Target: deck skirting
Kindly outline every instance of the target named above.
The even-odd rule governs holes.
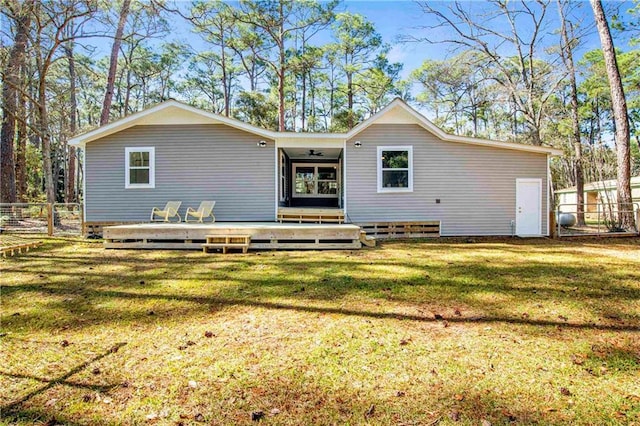
[[[407,238],[429,238],[440,237],[440,221],[400,221],[396,222],[382,222],[362,223],[358,224],[367,235],[379,239],[390,238],[388,239]]]

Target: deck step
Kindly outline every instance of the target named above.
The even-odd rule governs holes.
[[[227,253],[228,249],[241,249],[243,253],[247,253],[248,251],[251,240],[251,235],[243,234],[244,235],[230,234],[228,235],[206,235],[206,243],[202,244],[203,252],[208,253],[210,249],[214,248],[217,249],[222,249],[223,254]]]
[[[376,245],[376,238],[371,236],[367,235],[366,231],[360,231],[360,242],[366,246],[369,247],[375,247]]]
[[[300,208],[295,208],[287,207],[287,208],[278,208],[278,220],[280,223],[284,222],[307,223],[316,223],[320,224],[325,223],[334,223],[343,224],[345,219],[343,210],[339,209]]]

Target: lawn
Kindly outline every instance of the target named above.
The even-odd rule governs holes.
[[[221,255],[171,251],[104,251],[97,242],[50,239],[31,253],[1,260],[1,322],[0,402],[4,424],[178,425],[183,424],[390,424],[402,425],[469,424],[640,424],[640,238],[597,240],[449,240],[384,243],[372,250],[311,252],[265,252]]]

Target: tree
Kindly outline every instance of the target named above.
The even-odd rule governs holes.
[[[252,27],[271,48],[262,52],[255,52],[256,56],[264,63],[272,69],[277,86],[278,102],[278,128],[281,132],[286,130],[285,103],[285,86],[290,64],[287,60],[287,54],[288,42],[296,31],[312,26],[321,25],[327,25],[330,21],[337,2],[320,3],[314,0],[297,1],[293,0],[262,0],[258,1],[242,0],[238,9],[233,11],[235,19]]]
[[[233,63],[233,57],[231,47],[235,35],[236,21],[231,11],[231,7],[222,1],[208,2],[199,1],[194,4],[191,10],[191,15],[187,17],[194,27],[194,32],[201,34],[206,41],[211,44],[218,47],[218,52],[215,54],[208,55],[209,60],[214,60],[220,71],[220,79],[224,104],[223,114],[228,117],[230,116],[232,86],[237,76],[236,68]]]
[[[574,152],[574,168],[577,199],[577,226],[585,226],[584,205],[584,177],[582,160],[582,145],[580,129],[578,91],[577,92],[576,71],[573,56],[573,52],[576,41],[574,37],[569,38],[569,31],[573,32],[573,27],[566,17],[565,9],[568,5],[568,1],[558,0],[558,8],[561,25],[561,36],[560,49],[561,57],[566,68],[569,79],[570,93],[570,111],[572,127],[572,133]],[[566,27],[571,26],[571,29]]]
[[[111,51],[107,80],[100,122],[100,126],[108,123],[110,114],[117,68],[118,56],[125,26],[130,8],[130,0],[123,0],[119,16],[118,25],[115,33]]]
[[[47,78],[52,65],[59,58],[58,49],[73,39],[74,35],[68,31],[68,27],[76,20],[82,20],[77,26],[81,27],[86,20],[96,12],[95,5],[81,0],[68,0],[48,3],[37,3],[34,9],[33,17],[35,25],[34,38],[33,42],[36,68],[38,73],[37,88],[37,97],[33,100],[36,105],[37,129],[42,147],[43,170],[45,183],[46,201],[53,204],[56,200],[52,162],[51,137],[47,99],[47,89],[48,85]]]
[[[333,26],[334,36],[337,41],[328,48],[335,51],[342,71],[346,77],[347,117],[347,128],[351,129],[355,126],[354,103],[354,77],[368,68],[376,58],[376,54],[382,45],[382,38],[376,31],[373,24],[362,15],[345,12],[336,15],[336,20]]]
[[[1,173],[0,178],[1,185],[0,192],[0,201],[10,203],[16,202],[16,179],[14,155],[14,143],[17,120],[17,113],[22,96],[20,92],[23,90],[20,80],[21,70],[24,66],[24,61],[33,4],[32,2],[7,2],[2,9],[7,16],[11,16],[15,23],[15,32],[14,43],[10,50],[7,61],[3,69],[2,90],[2,107],[3,111],[0,140]]]
[[[611,93],[612,107],[616,129],[615,135],[617,158],[617,201],[620,227],[624,229],[632,229],[634,225],[633,209],[630,179],[630,136],[629,121],[625,96],[617,61],[616,54],[608,23],[600,0],[590,0],[591,5],[594,13],[596,25],[600,37]]]
[[[438,30],[442,27],[450,29],[455,37],[434,38],[429,36],[418,39],[407,37],[406,41],[425,41],[431,43],[440,43],[477,52],[486,61],[484,66],[491,67],[494,71],[493,78],[508,94],[515,107],[515,113],[522,115],[528,128],[528,138],[533,145],[541,145],[543,141],[542,131],[547,104],[564,78],[563,74],[557,74],[553,63],[541,60],[540,55],[548,4],[544,1],[530,2],[525,1],[509,2],[502,0],[493,0],[486,6],[483,2],[483,15],[475,14],[458,2],[453,3],[446,7],[436,6],[429,2],[420,3],[424,13],[437,18],[438,24],[426,27],[430,30]],[[478,7],[471,2],[471,8]],[[433,32],[438,35],[442,31]],[[502,54],[506,50],[508,55]],[[526,19],[527,25],[523,25]]]

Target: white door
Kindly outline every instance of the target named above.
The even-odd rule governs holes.
[[[516,179],[516,225],[515,234],[521,236],[536,236],[541,235],[541,210],[542,179]]]

